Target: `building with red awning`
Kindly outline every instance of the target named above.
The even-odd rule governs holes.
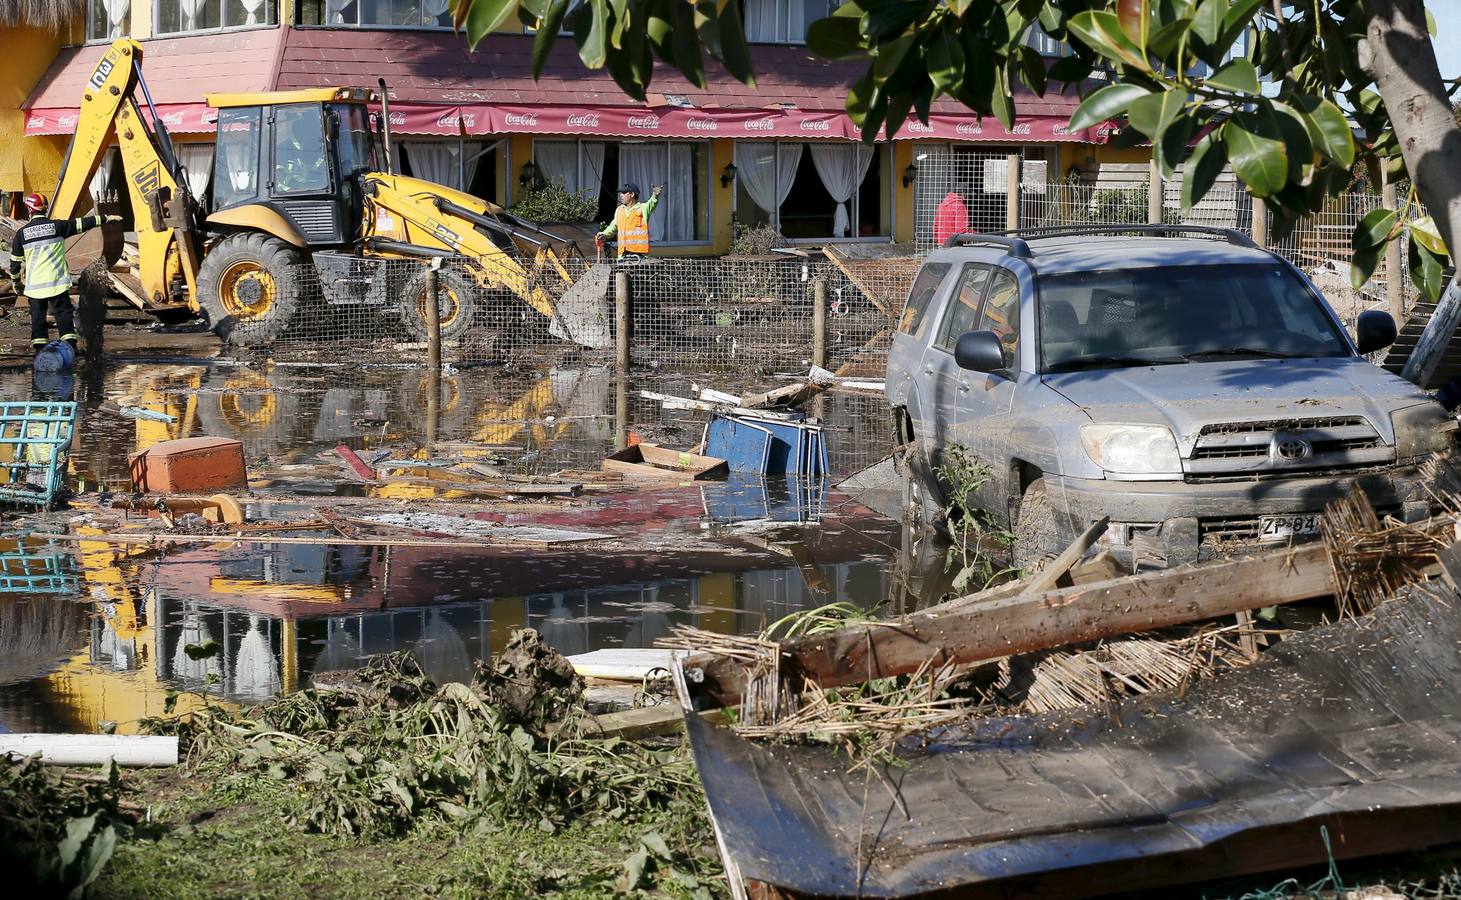
[[[0,111],[14,127],[0,141],[0,191],[49,193],[76,119],[81,89],[110,40],[125,34],[143,41],[145,76],[160,117],[175,139],[195,195],[206,197],[215,169],[212,150],[216,117],[205,95],[388,83],[391,127],[404,171],[510,206],[529,187],[551,181],[596,203],[600,221],[611,215],[618,184],[665,185],[661,209],[650,221],[657,254],[720,254],[730,248],[734,223],[773,226],[791,242],[913,241],[915,196],[952,187],[919,179],[920,162],[932,154],[968,154],[987,173],[966,189],[1002,190],[1010,154],[1053,181],[1071,169],[1128,156],[1108,146],[1106,128],[1072,133],[1066,125],[1080,98],[1072,95],[1017,93],[1018,121],[1009,130],[946,99],[936,100],[927,124],[912,120],[897,133],[864,145],[843,108],[848,88],[860,76],[861,64],[819,60],[800,43],[807,23],[829,12],[836,0],[747,0],[743,5],[759,85],[750,89],[716,68],[699,89],[670,67],[657,65],[648,103],[631,102],[604,72],[585,69],[570,38],[558,41],[538,82],[530,77],[531,34],[498,32],[470,51],[463,35],[451,31],[448,0],[96,0],[79,4],[68,33],[29,40],[27,60]],[[120,169],[109,163],[99,171],[92,190],[99,196],[113,193]],[[20,29],[0,28],[0,49],[24,42]],[[1058,53],[1058,45],[1038,33],[1030,38],[1043,52]]]

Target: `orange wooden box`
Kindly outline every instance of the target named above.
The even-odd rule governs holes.
[[[129,459],[134,490],[144,492],[173,493],[205,493],[247,487],[247,475],[242,443],[238,440],[216,437],[196,437],[162,442],[132,455]]]

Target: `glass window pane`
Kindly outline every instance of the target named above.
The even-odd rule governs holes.
[[[180,0],[157,0],[154,12],[154,33],[173,33],[181,30],[181,19]]]
[[[252,200],[257,194],[258,155],[260,143],[260,111],[258,107],[241,107],[219,110],[217,147],[214,158],[214,171],[212,181],[215,209],[221,209]]]
[[[950,268],[950,263],[929,263],[922,267],[911,288],[909,297],[899,321],[899,331],[920,340],[926,331],[927,318],[925,314],[941,283]]]
[[[949,306],[940,335],[938,346],[948,349],[952,348],[960,335],[975,329],[979,307],[990,272],[986,266],[966,265],[957,293]]]
[[[292,104],[276,107],[274,129],[274,189],[275,193],[315,192],[329,190],[329,174],[325,156],[320,108],[313,104]]]
[[[1020,326],[1019,315],[1019,285],[1015,277],[1007,272],[999,272],[990,285],[977,330],[994,332],[999,338],[1003,349],[1005,370],[1013,371],[1016,365]]]

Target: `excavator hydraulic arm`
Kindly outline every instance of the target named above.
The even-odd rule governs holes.
[[[196,278],[199,256],[193,229],[193,200],[177,179],[178,166],[171,142],[152,105],[141,74],[142,46],[132,39],[117,39],[105,53],[84,88],[77,128],[63,162],[59,183],[51,207],[54,218],[72,218],[80,207],[107,147],[116,140],[133,211],[139,247],[139,276],[148,299],[161,306],[172,305],[170,275],[179,271],[186,281],[189,306],[196,308]],[[140,87],[147,114],[136,98]]]

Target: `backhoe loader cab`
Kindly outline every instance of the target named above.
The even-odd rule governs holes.
[[[248,95],[213,95],[207,99],[218,111],[211,225],[260,229],[298,246],[319,247],[351,243],[359,238],[362,209],[360,177],[378,168],[366,104],[370,93],[360,89],[332,89]],[[288,228],[282,228],[275,216],[283,219]]]

